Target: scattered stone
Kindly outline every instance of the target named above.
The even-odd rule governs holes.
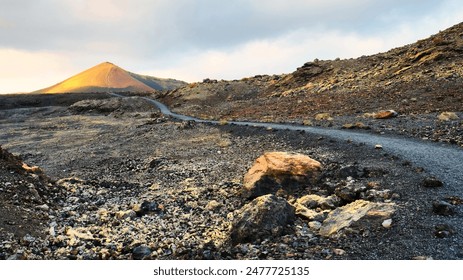
[[[346,186],[342,186],[335,189],[335,192],[336,196],[337,196],[345,202],[349,203],[354,201],[358,199],[359,197],[359,193],[357,189],[353,186],[350,185]]]
[[[381,111],[374,114],[374,118],[379,119],[386,119],[393,118],[398,116],[398,113],[396,111],[392,110],[384,110],[386,111]]]
[[[311,209],[309,209],[298,203],[296,203],[295,206],[295,214],[299,216],[301,216],[311,221],[313,220],[321,222],[326,219],[326,218],[328,211],[326,211],[318,212]]]
[[[125,211],[119,211],[115,213],[116,218],[121,219],[133,218],[137,216],[137,213],[133,210],[127,210]]]
[[[438,215],[448,216],[456,214],[455,213],[455,206],[445,201],[436,201],[434,202],[433,203],[433,212]]]
[[[376,144],[375,147],[375,149],[383,149],[383,146],[379,144]]]
[[[152,252],[150,248],[146,246],[141,245],[134,248],[132,252],[133,259],[138,260],[142,260],[150,256]]]
[[[68,227],[66,231],[66,235],[68,235],[72,240],[72,238],[76,238],[84,240],[94,240],[94,236],[88,230],[84,228],[77,228],[75,229],[71,227]]]
[[[364,113],[363,116],[365,118],[374,118],[375,114],[376,113]]]
[[[302,123],[304,126],[313,126],[313,124],[312,120],[303,120]]]
[[[233,222],[230,233],[230,237],[233,244],[237,244],[271,236],[278,236],[282,234],[286,226],[294,221],[294,209],[287,201],[272,194],[268,194],[255,199],[241,208],[237,216]]]
[[[37,166],[32,166],[32,167],[25,163],[24,164],[23,162],[22,167],[26,172],[33,173],[43,173],[43,171]]]
[[[324,236],[329,236],[344,228],[351,226],[353,223],[365,218],[371,218],[371,220],[379,219],[383,220],[388,218],[395,212],[395,204],[391,203],[378,203],[361,200],[356,201],[332,211],[324,221],[320,230],[320,234]]]
[[[47,211],[50,209],[48,205],[47,204],[43,204],[43,205],[36,206],[36,209],[40,210]]]
[[[433,260],[433,258],[429,256],[416,256],[411,259],[415,260]]]
[[[287,190],[298,187],[302,184],[305,185],[315,183],[319,178],[322,167],[320,163],[303,154],[282,152],[268,152],[257,159],[249,171],[245,174],[243,183],[245,188],[248,192],[250,197],[255,197],[271,193],[276,193],[280,188]]]
[[[132,211],[133,209],[136,213],[136,215],[141,216],[151,213],[160,213],[162,210],[161,206],[157,203],[155,202],[144,201],[140,204],[134,205]]]
[[[345,250],[341,249],[333,249],[333,253],[336,255],[342,256],[343,255],[346,253]]]
[[[347,123],[342,126],[343,129],[370,129],[370,127],[361,122],[357,122],[355,123]]]
[[[312,221],[308,223],[310,229],[314,231],[316,231],[320,230],[320,229],[322,225],[322,223],[318,221]]]
[[[436,188],[441,187],[443,186],[443,182],[434,177],[427,177],[429,178],[425,178],[422,183],[422,186],[428,188]]]
[[[440,238],[444,238],[449,237],[454,234],[454,230],[453,229],[450,225],[444,224],[440,224],[435,226],[435,229],[434,233],[436,237]]]
[[[382,224],[383,227],[388,229],[391,228],[392,224],[392,219],[387,219],[383,221]]]
[[[318,195],[313,194],[311,195],[306,195],[298,199],[297,200],[296,202],[307,208],[312,209],[314,209],[318,207],[320,203],[323,199],[322,197]]]
[[[446,198],[446,201],[453,205],[459,205],[463,204],[463,199],[457,196],[451,196]]]
[[[29,234],[27,234],[22,238],[24,239],[22,239],[25,244],[27,245],[35,241],[37,239]]]
[[[218,208],[219,206],[220,208],[220,203],[215,200],[212,200],[211,202],[210,200],[206,206],[206,209],[209,210],[214,210]]]
[[[315,120],[319,121],[321,120],[332,121],[334,120],[329,113],[320,113],[315,115]]]
[[[324,197],[317,195],[314,194],[310,195],[306,195],[298,199],[297,199],[296,203],[301,205],[307,208],[312,209],[320,208],[324,210],[334,209],[338,206],[340,202],[339,200],[340,199],[335,196]]]
[[[454,112],[443,112],[438,116],[438,120],[443,121],[457,120],[459,119],[458,115]]]
[[[349,177],[356,179],[361,177],[364,176],[364,173],[358,166],[354,165],[348,165],[350,166],[345,166],[339,169],[336,173],[336,177],[340,179],[346,179]]]

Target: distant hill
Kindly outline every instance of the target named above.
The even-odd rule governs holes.
[[[176,112],[205,118],[222,119],[248,119],[270,121],[283,121],[308,119],[319,113],[329,113],[333,115],[354,115],[383,110],[393,109],[402,114],[415,114],[446,111],[462,112],[463,96],[463,22],[428,38],[378,54],[351,59],[315,60],[305,63],[292,73],[272,76],[262,75],[231,81],[218,81],[209,79],[180,88],[163,96],[162,101],[170,106],[177,104],[175,108]]]
[[[127,71],[109,62],[104,62],[86,70],[57,84],[47,88],[35,91],[34,93],[69,93],[108,92],[153,92],[156,90],[171,90],[185,85],[188,83],[182,81],[171,79],[162,79],[154,77],[135,74]]]

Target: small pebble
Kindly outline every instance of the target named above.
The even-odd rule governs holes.
[[[382,225],[383,227],[388,229],[389,228],[392,226],[392,219],[386,219],[388,220],[384,220],[382,223]]]

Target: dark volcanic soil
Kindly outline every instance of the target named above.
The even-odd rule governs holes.
[[[20,156],[27,164],[40,166],[51,179],[48,186],[57,195],[38,194],[43,203],[31,204],[8,194],[8,190],[21,189],[30,178],[21,169],[11,170],[7,165],[8,159],[1,158],[0,179],[2,220],[0,228],[3,240],[0,246],[0,258],[21,259],[331,259],[410,259],[415,258],[458,259],[463,257],[461,226],[460,194],[451,193],[447,188],[424,188],[422,184],[427,175],[425,170],[373,147],[296,132],[271,130],[225,125],[217,126],[180,122],[166,118],[138,98],[84,101],[71,107],[22,108],[0,111],[0,144],[2,148]],[[277,194],[291,203],[305,194],[332,195],[339,186],[357,190],[356,194],[365,199],[378,202],[391,202],[397,205],[391,228],[362,224],[342,230],[330,238],[322,237],[308,225],[308,220],[299,216],[283,235],[233,246],[228,240],[230,227],[242,206],[249,202],[243,194],[242,178],[254,160],[267,151],[283,151],[303,153],[321,162],[324,166],[321,180],[314,186],[300,189],[293,193]],[[435,200],[443,200],[453,203],[456,213],[450,216],[434,215],[432,205]],[[36,221],[21,231],[10,229],[6,217],[12,217],[18,226],[28,224],[27,220],[14,219],[14,214]],[[19,212],[8,207],[15,204],[31,211]]]

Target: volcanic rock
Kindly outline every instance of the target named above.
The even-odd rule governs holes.
[[[432,188],[442,187],[443,186],[443,182],[434,177],[428,177],[423,180],[422,185],[423,187]]]
[[[453,112],[442,112],[438,117],[439,120],[442,121],[458,120],[459,118],[457,114]]]
[[[268,194],[255,199],[241,208],[238,215],[234,221],[231,228],[230,237],[233,244],[248,242],[261,238],[273,236],[278,236],[283,233],[286,226],[294,221],[294,209],[287,201],[282,198],[279,198],[271,194]]]
[[[289,190],[302,184],[314,184],[318,179],[322,168],[321,163],[305,155],[296,153],[276,152],[268,152],[257,159],[254,164],[244,176],[244,184],[245,188],[249,193],[250,197],[255,197],[270,193],[274,193],[280,189]]]
[[[344,228],[351,226],[353,223],[365,218],[374,220],[379,219],[383,221],[389,218],[395,212],[395,204],[391,203],[378,203],[361,200],[356,201],[332,211],[324,221],[320,230],[320,234],[324,236],[329,236]]]
[[[320,113],[315,115],[315,120],[325,120],[330,121],[334,120],[329,113]]]
[[[364,174],[363,170],[361,170],[358,166],[354,165],[348,165],[350,166],[345,166],[341,168],[336,172],[336,176],[341,179],[346,179],[349,177],[355,178],[359,178],[363,176]]]
[[[151,255],[151,251],[152,252],[150,248],[142,245],[140,246],[138,246],[133,249],[133,255],[132,253],[133,259],[137,260],[141,260]]]
[[[306,195],[300,198],[295,203],[300,204],[305,207],[311,209],[321,208],[322,210],[334,209],[338,206],[340,201],[338,200],[340,199],[335,196],[324,197],[317,195],[314,194],[310,195]]]
[[[445,201],[437,201],[433,202],[433,212],[436,214],[446,216],[454,215],[456,211],[455,210],[455,206]]]
[[[398,115],[398,113],[396,111],[392,110],[388,110],[384,111],[381,111],[374,114],[374,118],[379,119],[387,119],[395,117],[399,116]]]

